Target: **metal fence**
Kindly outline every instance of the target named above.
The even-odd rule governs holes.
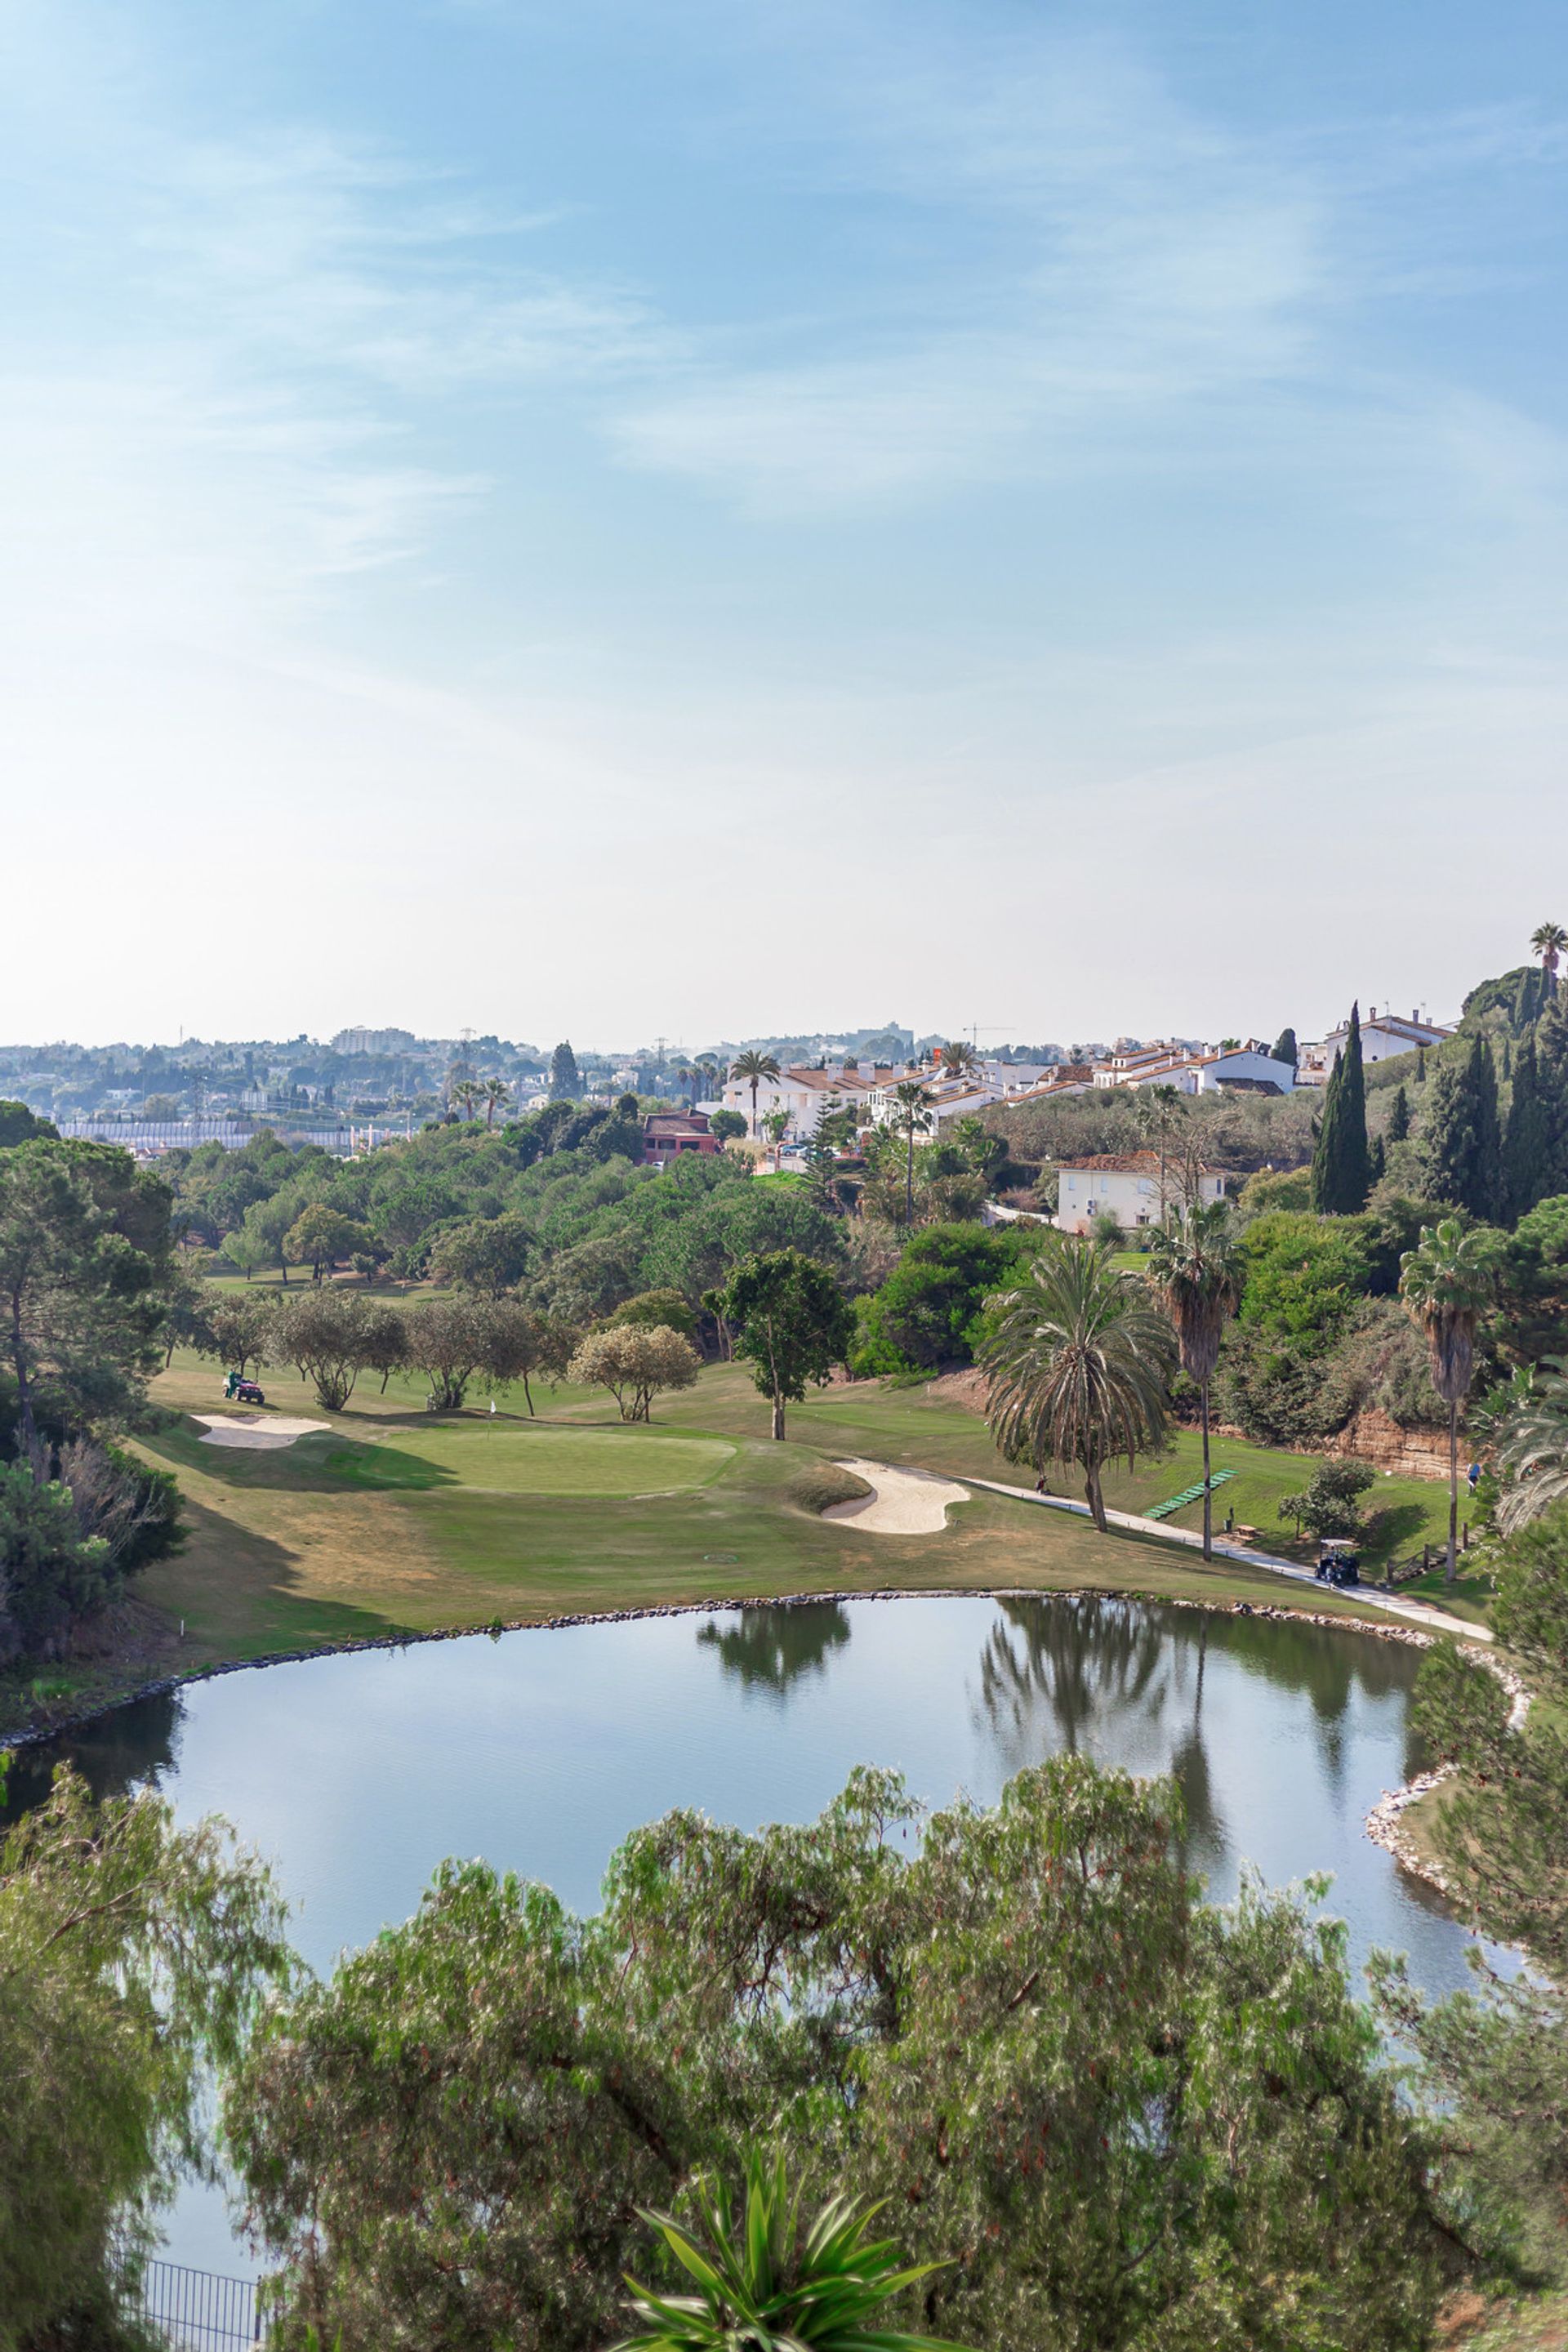
[[[127,2309],[155,2333],[171,2352],[251,2352],[260,2340],[256,2284],[163,2262],[149,2263],[126,2297]]]

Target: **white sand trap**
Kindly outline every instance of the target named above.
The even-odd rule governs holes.
[[[895,1535],[921,1535],[943,1530],[948,1505],[970,1500],[968,1488],[927,1472],[895,1467],[858,1457],[838,1464],[863,1478],[873,1488],[870,1496],[828,1507],[820,1516],[830,1520],[853,1521],[869,1531]]]
[[[330,1429],[329,1423],[280,1415],[219,1415],[197,1413],[191,1418],[206,1424],[201,1443],[252,1450],[282,1450],[302,1435]]]

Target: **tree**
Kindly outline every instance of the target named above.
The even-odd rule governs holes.
[[[793,1247],[750,1256],[734,1268],[722,1289],[708,1295],[704,1302],[734,1335],[734,1354],[751,1364],[755,1388],[772,1402],[772,1438],[784,1439],[786,1403],[803,1402],[807,1382],[822,1385],[848,1351],[854,1330],[853,1313],[837,1279],[828,1268]]]
[[[475,1293],[455,1293],[411,1309],[405,1318],[408,1364],[429,1378],[432,1402],[437,1411],[457,1411],[462,1407],[470,1381],[487,1369],[492,1381],[500,1385],[521,1376],[521,1369],[506,1374],[500,1368],[518,1326],[515,1318],[528,1314],[515,1300],[493,1301]]]
[[[1348,1459],[1323,1462],[1315,1471],[1306,1489],[1279,1498],[1279,1517],[1290,1518],[1319,1538],[1352,1538],[1363,1531],[1359,1498],[1375,1484],[1375,1472],[1363,1463]]]
[[[674,2296],[629,2280],[634,2311],[644,2326],[615,2352],[731,2352],[739,2343],[810,2352],[940,2352],[933,2340],[875,2325],[886,2305],[940,2266],[932,2263],[904,2267],[891,2241],[869,2242],[870,2224],[879,2210],[844,2194],[832,2198],[801,2238],[797,2199],[789,2200],[785,2153],[781,2146],[771,2161],[747,2151],[744,2203],[737,2208],[723,2179],[698,2174],[688,2191],[702,2224],[700,2236],[668,2212],[645,2211],[640,2215],[701,2290],[697,2295]]]
[[[1140,1454],[1159,1450],[1167,1440],[1169,1384],[1178,1349],[1170,1324],[1149,1303],[1141,1277],[1117,1271],[1108,1248],[1098,1238],[1060,1236],[1034,1259],[1025,1282],[994,1301],[998,1325],[982,1357],[992,1374],[986,1416],[998,1446],[1013,1460],[1026,1459],[1040,1472],[1048,1462],[1077,1464],[1084,1473],[1086,1496],[1097,1528],[1107,1529],[1101,1482],[1104,1465],[1121,1454],[1132,1468]]]
[[[212,1286],[202,1310],[196,1344],[201,1355],[213,1357],[241,1378],[268,1361],[273,1329],[273,1301],[258,1295],[225,1293]]]
[[[1158,1197],[1160,1221],[1164,1221],[1168,1205],[1167,1168],[1171,1140],[1179,1132],[1187,1113],[1187,1098],[1171,1083],[1135,1088],[1132,1113],[1140,1134],[1146,1141],[1152,1139],[1159,1154]]]
[[[493,1129],[495,1112],[510,1100],[511,1088],[506,1081],[494,1074],[479,1081],[479,1099],[485,1108],[487,1131]]]
[[[479,1082],[471,1076],[464,1076],[449,1085],[447,1091],[447,1099],[450,1107],[465,1119],[472,1120],[483,1096],[483,1090]]]
[[[738,1055],[731,1066],[730,1076],[731,1080],[749,1085],[752,1101],[750,1132],[754,1141],[757,1134],[759,1085],[764,1080],[778,1080],[782,1074],[775,1055],[749,1048]]]
[[[691,1388],[697,1381],[701,1363],[690,1343],[667,1326],[603,1327],[582,1340],[570,1359],[567,1377],[578,1385],[606,1388],[615,1396],[622,1422],[649,1421],[653,1395],[663,1390]]]
[[[553,1100],[575,1101],[580,1098],[582,1088],[581,1079],[576,1058],[569,1041],[563,1041],[553,1049],[551,1063],[551,1092]]]
[[[937,1062],[944,1075],[952,1077],[967,1077],[979,1069],[978,1057],[973,1045],[960,1038],[944,1044],[939,1049]]]
[[[1391,1144],[1407,1140],[1411,1131],[1411,1117],[1407,1090],[1402,1082],[1394,1091],[1386,1129],[1386,1141]]]
[[[1299,1063],[1300,1055],[1297,1034],[1293,1027],[1287,1026],[1282,1031],[1271,1048],[1270,1058],[1295,1067]]]
[[[0,2079],[5,2083],[5,2130],[0,2136],[0,2341],[9,2346],[122,2344],[115,2320],[118,2255],[129,2244],[132,2272],[186,2155],[202,2151],[209,2067],[236,2059],[266,1988],[288,1981],[281,1908],[260,1865],[239,1854],[220,1823],[176,1829],[171,1804],[153,1792],[92,1804],[84,1782],[62,1769],[47,1799],[10,1828],[0,1849]]]
[[[748,1130],[748,1124],[743,1113],[722,1107],[710,1118],[710,1131],[721,1143],[744,1137]]]
[[[616,1308],[608,1319],[610,1328],[665,1327],[674,1330],[689,1342],[697,1340],[698,1316],[678,1290],[671,1288],[654,1288],[633,1297]]]
[[[391,1374],[405,1369],[409,1361],[409,1337],[406,1316],[397,1307],[386,1303],[370,1302],[367,1307],[362,1351],[362,1368],[381,1373],[380,1393],[384,1395]]]
[[[1212,1488],[1210,1443],[1210,1396],[1223,1328],[1241,1302],[1242,1261],[1234,1237],[1228,1203],[1219,1198],[1210,1203],[1194,1199],[1156,1233],[1147,1275],[1163,1301],[1176,1334],[1183,1369],[1198,1388],[1204,1473],[1203,1552],[1205,1560],[1212,1559]]]
[[[199,1350],[204,1333],[205,1308],[214,1288],[196,1272],[181,1264],[170,1271],[164,1292],[164,1370],[169,1368],[176,1346],[184,1346]]]
[[[1002,2352],[1159,2345],[1162,2352],[1414,2352],[1426,2342],[1438,2284],[1423,2168],[1429,2142],[1348,1982],[1343,1925],[1312,1914],[1321,1889],[1272,1895],[1249,1881],[1234,1906],[1210,1907],[1185,1860],[1177,1791],[1066,1755],[1017,1775],[993,1811],[963,1801],[925,1819],[893,1774],[860,1770],[817,1821],[748,1832],[688,1811],[648,1824],[612,1858],[596,1916],[574,1917],[552,1893],[472,1862],[447,1864],[415,1915],[271,2010],[236,2076],[224,2112],[250,2207],[281,2267],[295,2347],[310,2329],[342,2352],[595,2352],[616,2337],[627,2270],[661,2295],[692,2284],[647,2214],[671,2205],[696,2170],[733,2179],[760,2140],[780,2148],[806,2210],[844,2179],[896,2211],[911,2265],[938,2264],[889,2303],[885,2322]],[[734,2352],[791,2340],[733,2330]]]
[[[1430,1198],[1460,1208],[1481,1222],[1495,1223],[1507,1213],[1506,1187],[1495,1067],[1488,1040],[1478,1031],[1463,1058],[1444,1061],[1436,1072],[1424,1130],[1428,1171],[1427,1184]]]
[[[1542,996],[1547,999],[1555,994],[1560,960],[1564,950],[1568,950],[1568,931],[1554,922],[1546,922],[1538,926],[1531,940],[1531,951],[1541,959],[1542,976]]]
[[[276,1303],[269,1341],[278,1360],[292,1364],[313,1383],[318,1402],[325,1412],[341,1412],[345,1408],[365,1360],[369,1331],[368,1302],[357,1292],[331,1286],[302,1292]]]
[[[1313,1209],[1324,1215],[1355,1214],[1364,1207],[1370,1184],[1363,1070],[1358,1004],[1352,1004],[1345,1044],[1330,1076],[1312,1162]]]
[[[430,1269],[436,1280],[498,1298],[514,1287],[525,1273],[534,1248],[534,1234],[527,1219],[512,1212],[497,1216],[474,1219],[447,1229],[437,1240],[430,1254]]]
[[[0,1150],[7,1150],[33,1139],[58,1139],[58,1130],[52,1122],[35,1114],[26,1104],[13,1099],[0,1098]]]
[[[1469,1389],[1474,1367],[1474,1341],[1478,1316],[1495,1293],[1496,1238],[1483,1230],[1466,1232],[1456,1218],[1422,1229],[1421,1243],[1401,1260],[1400,1295],[1409,1314],[1427,1338],[1432,1384],[1448,1408],[1450,1509],[1445,1580],[1453,1582],[1457,1575],[1458,1496],[1458,1426],[1459,1407]]]
[[[564,1379],[578,1336],[570,1325],[537,1312],[513,1297],[487,1303],[482,1318],[477,1372],[486,1378],[492,1389],[508,1390],[521,1381],[529,1416],[535,1414],[530,1380],[537,1373]]]
[[[1528,1213],[1546,1195],[1551,1177],[1551,1116],[1542,1090],[1535,1039],[1528,1033],[1521,1041],[1513,1065],[1511,1092],[1503,1150],[1503,1182],[1509,1216],[1515,1222]]]
[[[170,1199],[165,1186],[139,1173],[127,1153],[103,1146],[37,1139],[0,1152],[0,1352],[12,1384],[8,1397],[0,1390],[0,1413],[14,1418],[21,1448],[40,1485],[46,1476],[46,1425],[59,1433],[119,1425],[140,1402],[144,1379],[156,1367],[170,1261]]]
[[[874,1295],[862,1300],[852,1368],[861,1375],[898,1373],[970,1362],[984,1336],[985,1302],[1016,1271],[1025,1245],[1017,1227],[989,1228],[966,1223],[929,1226],[906,1242],[897,1264]]]
[[[247,1223],[224,1235],[220,1247],[220,1255],[243,1274],[247,1283],[263,1266],[276,1262],[277,1254],[272,1245]]]
[[[1505,1409],[1495,1417],[1493,1428],[1500,1491],[1496,1511],[1497,1524],[1506,1536],[1516,1532],[1568,1496],[1568,1381],[1563,1359],[1554,1357],[1515,1372]]]
[[[893,1088],[894,1125],[904,1129],[906,1139],[905,1198],[905,1224],[913,1225],[913,1209],[914,1144],[917,1132],[927,1132],[932,1127],[931,1098],[924,1086],[918,1081],[905,1081]]]
[[[342,1260],[368,1248],[373,1239],[367,1227],[319,1202],[307,1205],[288,1232],[283,1241],[283,1255],[293,1264],[310,1265],[313,1283],[320,1284],[323,1268],[330,1272]]]

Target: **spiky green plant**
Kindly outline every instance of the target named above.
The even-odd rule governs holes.
[[[696,2294],[670,2296],[627,2279],[640,2329],[616,2347],[615,2352],[954,2352],[952,2345],[875,2324],[889,2302],[941,2264],[903,2265],[892,2240],[872,2240],[869,2228],[881,2209],[841,2194],[828,2200],[802,2235],[798,2200],[789,2198],[783,2150],[747,2156],[744,2203],[738,2207],[726,2182],[699,2175],[690,2190],[702,2224],[700,2234],[662,2211],[641,2211],[698,2288]]]

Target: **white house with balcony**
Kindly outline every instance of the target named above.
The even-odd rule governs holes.
[[[1091,1231],[1095,1219],[1110,1213],[1124,1232],[1161,1223],[1163,1207],[1178,1198],[1185,1171],[1176,1155],[1168,1155],[1164,1171],[1163,1201],[1160,1155],[1152,1150],[1125,1154],[1105,1154],[1058,1163],[1058,1199],[1055,1224],[1065,1234],[1081,1234]],[[1199,1175],[1200,1198],[1206,1203],[1226,1197],[1228,1178],[1225,1171],[1205,1166]]]

